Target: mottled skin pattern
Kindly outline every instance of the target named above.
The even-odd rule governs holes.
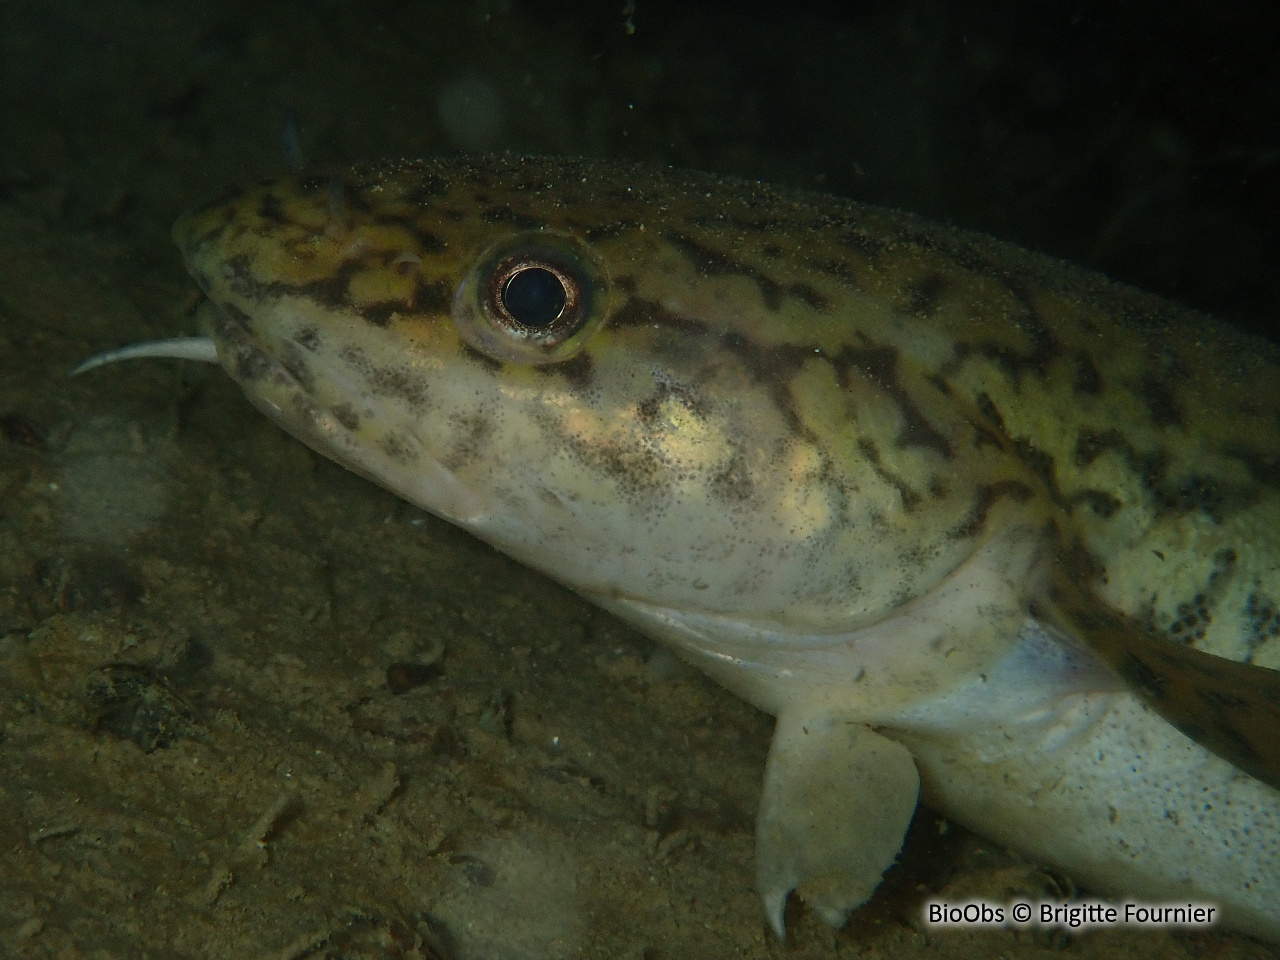
[[[679,644],[683,634],[660,626],[668,610],[725,628],[726,641],[697,663],[775,713],[800,696],[784,668],[766,684],[738,683],[717,663],[748,661],[764,645],[851,635],[913,609],[966,576],[999,582],[956,617],[965,624],[904,665],[870,659],[856,669],[867,724],[979,674],[1009,651],[1028,609],[1045,610],[1047,570],[1074,582],[1055,628],[1076,633],[1120,663],[1109,638],[1138,626],[1164,641],[1261,667],[1280,668],[1280,356],[1204,317],[1014,247],[881,209],[683,172],[515,158],[393,164],[334,176],[266,182],[210,204],[180,221],[174,232],[192,272],[218,308],[210,322],[223,362],[260,407],[311,445]],[[536,258],[543,249],[567,260],[582,283],[582,323],[554,347],[506,338],[485,313],[487,274],[510,252]],[[1194,700],[1197,691],[1146,675],[1126,677],[1157,703],[1165,689]],[[1107,610],[1108,621],[1083,622],[1091,598]],[[1154,656],[1141,669],[1166,670]]]
[[[405,344],[400,367],[363,365],[350,343],[352,374],[368,391],[398,393],[425,416],[440,412],[414,370],[432,354],[611,415],[586,424],[548,414],[542,443],[561,456],[566,449],[628,497],[659,505],[697,468],[708,470],[710,496],[754,510],[753,474],[781,456],[811,474],[816,503],[796,509],[795,541],[832,543],[849,527],[879,531],[873,556],[848,564],[834,584],[803,577],[790,616],[822,623],[833,605],[868,618],[929,586],[982,536],[994,513],[1046,499],[1097,565],[1097,587],[1112,604],[1178,641],[1238,660],[1280,667],[1280,381],[1275,351],[1188,311],[1005,244],[850,203],[775,192],[760,185],[606,167],[523,164],[403,164],[347,176],[335,198],[332,180],[273,182],[183,220],[177,235],[196,269],[207,260],[230,265],[203,276],[210,293],[257,318],[262,301],[287,295],[312,301],[319,311],[343,311]],[[486,246],[511,231],[544,227],[586,238],[609,270],[607,332],[582,345],[573,364],[532,369],[470,357],[448,318],[454,288]],[[495,436],[479,408],[455,426],[446,460],[455,471],[485,460]],[[701,446],[702,432],[732,420],[745,390],[767,393],[775,422],[718,433],[714,453]],[[672,377],[622,385],[607,378],[619,352],[657,357]],[[299,324],[297,359],[327,346]],[[737,580],[724,591],[749,598],[752,582]],[[703,587],[680,598],[705,605]]]

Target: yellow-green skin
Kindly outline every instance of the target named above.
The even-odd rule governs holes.
[[[259,406],[302,440],[425,508],[458,523],[679,648],[728,686],[781,718],[765,792],[770,810],[786,819],[797,745],[789,719],[836,718],[862,729],[901,728],[891,741],[870,732],[863,771],[897,764],[903,777],[877,791],[905,798],[884,816],[895,825],[915,802],[910,755],[887,761],[876,749],[914,753],[928,796],[966,816],[966,798],[1022,772],[1026,759],[998,759],[977,731],[934,732],[919,712],[986,678],[1035,631],[1062,639],[1059,626],[1028,621],[1050,563],[1067,556],[1100,600],[1177,643],[1259,666],[1280,667],[1280,360],[1274,350],[1189,311],[1005,244],[881,209],[695,174],[592,163],[515,158],[390,164],[334,177],[276,180],[234,194],[184,217],[174,232],[189,267],[216,308],[210,322],[221,360]],[[1210,844],[1252,822],[1265,835],[1247,868],[1263,888],[1230,905],[1242,881],[1186,890],[1226,901],[1229,922],[1277,939],[1277,794],[1212,757],[1104,682],[1082,681],[1093,726],[1136,744],[1138,725],[1211,770],[1216,789],[1249,793]],[[496,263],[511,254],[567,258],[583,282],[582,326],[554,348],[511,334],[490,316],[487,283]],[[762,866],[761,891],[780,930],[780,895],[832,865]],[[820,880],[805,897],[834,922],[869,892],[887,862],[868,866],[860,893],[825,894]],[[1118,874],[1141,895],[1182,891],[1167,865]],[[1108,876],[1114,850],[1090,865],[1087,852],[1059,857],[1087,877]],[[1104,712],[1121,697],[1129,720]]]

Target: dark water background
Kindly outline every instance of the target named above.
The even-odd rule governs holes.
[[[228,182],[278,172],[298,157],[313,165],[479,149],[575,154],[658,161],[825,189],[947,220],[1062,256],[1226,317],[1266,326],[1280,287],[1280,75],[1266,4],[1178,2],[1108,3],[685,3],[639,0],[630,34],[619,2],[232,3],[6,3],[0,6],[0,197],[19,205],[43,193],[61,193],[58,216],[69,228],[107,230],[141,245],[163,232],[183,204]],[[296,129],[296,154],[281,146],[290,117]]]

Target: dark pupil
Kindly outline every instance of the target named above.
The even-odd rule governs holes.
[[[526,327],[541,328],[549,326],[559,317],[566,303],[566,294],[561,280],[552,272],[543,268],[531,267],[515,273],[507,282],[502,294],[502,302],[506,309],[517,322]]]

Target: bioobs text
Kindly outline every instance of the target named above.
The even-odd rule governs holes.
[[[1218,917],[1218,907],[1210,904],[1144,904],[1131,902],[1079,901],[1014,902],[1006,904],[994,904],[979,900],[955,904],[939,901],[927,902],[924,908],[924,920],[927,925],[949,927],[973,927],[980,926],[1013,927],[1033,926],[1074,929],[1121,926],[1154,927],[1206,927],[1214,924]]]

